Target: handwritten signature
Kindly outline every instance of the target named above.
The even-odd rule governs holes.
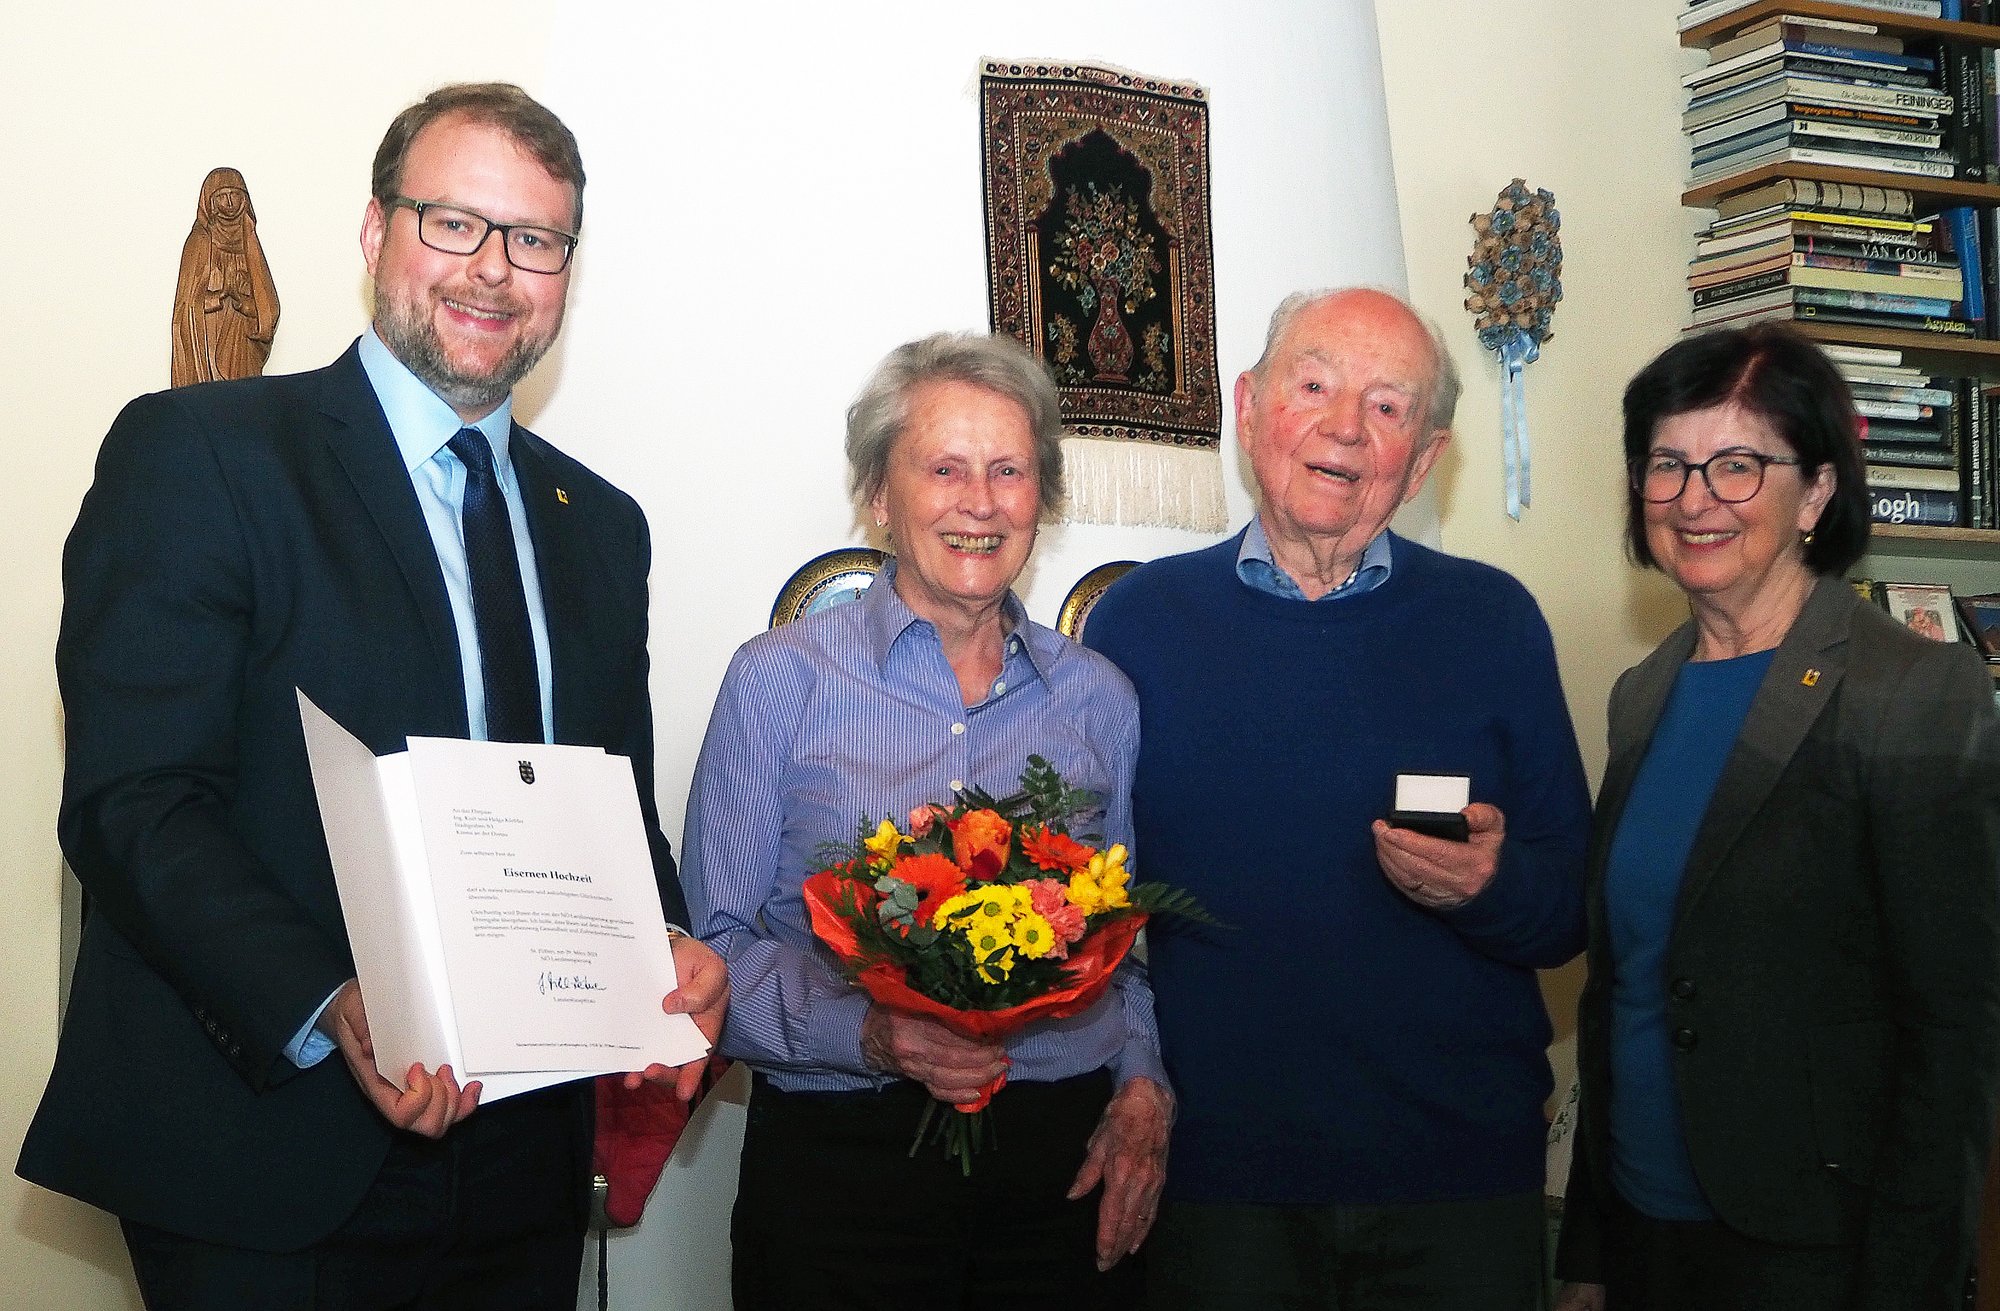
[[[543,996],[553,992],[594,992],[606,990],[605,986],[585,975],[577,974],[560,974],[544,970],[538,978],[538,990]]]

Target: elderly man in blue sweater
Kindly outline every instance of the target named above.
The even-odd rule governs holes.
[[[1444,345],[1405,303],[1380,291],[1354,289],[1292,296],[1275,313],[1263,357],[1236,382],[1237,435],[1258,483],[1257,517],[1227,543],[1135,568],[1093,610],[1085,639],[1129,675],[1141,700],[1142,744],[1135,787],[1137,848],[1147,877],[1190,888],[1231,930],[1157,933],[1150,960],[1166,1059],[1180,1099],[1163,1214],[1149,1251],[1157,1307],[1324,1307],[1350,1311],[1533,1311],[1543,1293],[1543,1104],[1550,1090],[1549,1023],[1534,972],[1570,960],[1583,946],[1581,872],[1589,814],[1587,789],[1545,622],[1524,587],[1500,570],[1426,549],[1387,530],[1393,512],[1417,493],[1446,443],[1459,383]],[[1464,841],[1389,826],[1395,781],[1404,772],[1468,777]]]

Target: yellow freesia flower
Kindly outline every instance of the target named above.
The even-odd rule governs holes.
[[[1068,900],[1087,917],[1099,913],[1103,908],[1103,901],[1096,877],[1088,868],[1074,872],[1070,877],[1068,888]]]
[[[1127,853],[1122,844],[1114,844],[1110,849],[1092,856],[1087,867],[1071,875],[1067,899],[1087,916],[1130,905],[1127,890],[1130,876],[1124,865]]]
[[[905,838],[896,828],[892,821],[883,819],[872,837],[864,839],[864,845],[871,856],[870,864],[879,869],[886,869],[895,859]]]

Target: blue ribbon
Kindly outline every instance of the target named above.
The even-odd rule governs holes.
[[[1539,343],[1522,328],[1509,328],[1502,331],[1495,346],[1501,363],[1503,470],[1506,510],[1510,517],[1519,522],[1523,508],[1531,505],[1531,460],[1523,374],[1524,367],[1539,358]]]

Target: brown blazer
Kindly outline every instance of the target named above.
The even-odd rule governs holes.
[[[2000,735],[1990,678],[1969,645],[1920,639],[1862,600],[1840,578],[1822,579],[1776,654],[1722,774],[1691,851],[1665,959],[1668,1018],[1681,1111],[1695,1174],[1722,1224],[1767,1243],[1859,1247],[1862,1308],[1955,1308],[1972,1258],[1972,1230],[2000,1084]],[[1586,885],[1589,975],[1579,1011],[1580,1120],[1558,1267],[1566,1278],[1596,1280],[1601,1272],[1599,1199],[1609,1197],[1610,968],[1604,869],[1627,796],[1679,671],[1695,647],[1691,622],[1617,682],[1610,700],[1609,757],[1595,818]]]

